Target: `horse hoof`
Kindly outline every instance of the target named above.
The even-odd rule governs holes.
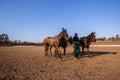
[[[89,59],[90,58],[94,57],[92,55],[88,55]]]

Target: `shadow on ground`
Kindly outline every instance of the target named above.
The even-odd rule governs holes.
[[[96,51],[92,51],[88,53],[93,56],[98,56],[108,54],[117,54],[117,52],[104,52]]]
[[[82,54],[78,59],[87,57],[92,58],[96,57],[97,56],[109,54],[113,54],[114,55],[118,53],[116,52],[106,52],[94,51],[90,51],[89,54],[87,53]],[[63,57],[64,61],[70,60],[75,58],[74,57],[73,53],[66,53],[66,55],[63,55]]]

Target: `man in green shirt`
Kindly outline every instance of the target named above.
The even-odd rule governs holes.
[[[74,43],[73,47],[74,49],[73,53],[76,58],[78,58],[78,56],[79,56],[81,52],[79,46],[79,40],[78,35],[79,34],[75,33],[73,39],[73,43]]]
[[[75,32],[73,39],[74,44],[75,42],[79,42],[78,34],[76,33]]]

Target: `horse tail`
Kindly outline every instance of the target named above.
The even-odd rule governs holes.
[[[44,45],[46,45],[47,41],[47,38],[45,38],[42,43]]]
[[[45,38],[42,43],[42,45],[45,45],[46,41],[45,42]]]
[[[47,38],[45,38],[42,43],[45,47],[45,56],[49,55],[48,54],[48,50],[49,46],[47,42]]]

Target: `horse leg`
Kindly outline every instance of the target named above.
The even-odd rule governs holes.
[[[64,46],[63,50],[64,48],[64,53],[62,54],[67,55],[65,54],[66,52],[66,48]]]
[[[57,52],[57,57],[61,58],[62,61],[62,57],[60,49],[58,47],[56,48]]]
[[[48,50],[49,46],[45,45],[45,56],[49,55],[48,54]]]
[[[51,52],[52,47],[52,45],[50,48],[50,53],[52,57],[52,50]]]
[[[91,56],[91,54],[89,52],[89,47],[87,47],[87,53],[90,58]]]
[[[55,47],[54,55],[57,59],[57,53],[58,53],[56,48]]]
[[[84,47],[82,47],[82,51],[81,55],[85,54],[84,53]]]
[[[54,55],[57,59],[58,57],[58,53],[59,53],[57,49],[58,48],[55,48]]]
[[[89,47],[87,47],[87,53],[89,53]]]
[[[61,52],[59,48],[59,44],[55,43],[55,52],[57,55],[57,57],[60,57],[62,61],[62,57]],[[56,52],[57,52],[58,53],[56,53]]]

